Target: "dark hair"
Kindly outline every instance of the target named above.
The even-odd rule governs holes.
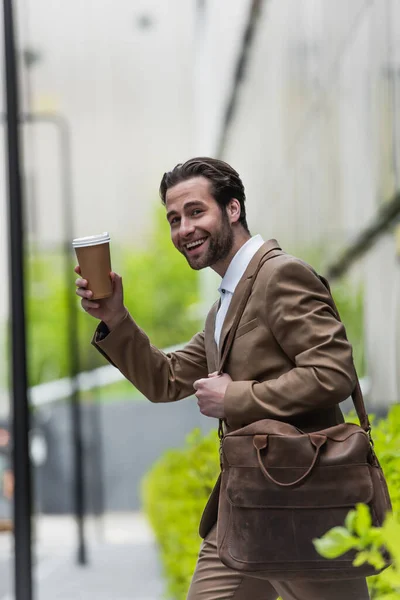
[[[241,212],[239,222],[248,233],[249,231],[246,219],[245,200],[245,192],[243,184],[238,173],[227,163],[221,160],[207,157],[197,157],[189,160],[184,163],[179,163],[170,171],[165,173],[161,181],[159,193],[163,204],[166,205],[166,194],[168,189],[184,181],[192,178],[201,176],[207,178],[211,183],[210,192],[221,208],[227,206],[230,200],[234,198],[238,200],[240,204]]]

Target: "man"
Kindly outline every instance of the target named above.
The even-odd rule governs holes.
[[[167,402],[179,400],[195,393],[201,414],[224,420],[229,431],[262,418],[271,418],[289,422],[307,431],[322,429],[344,421],[338,405],[350,395],[355,385],[355,378],[351,348],[346,338],[343,325],[336,318],[331,297],[311,267],[282,251],[275,239],[265,243],[260,236],[251,237],[246,221],[244,188],[238,173],[225,162],[209,158],[194,158],[166,173],[161,182],[160,193],[170,228],[172,241],[194,270],[210,267],[221,276],[220,299],[209,311],[204,331],[199,333],[181,350],[167,355],[155,348],[124,307],[122,278],[112,272],[113,296],[101,301],[93,301],[85,280],[78,278],[76,282],[84,310],[101,321],[92,342],[151,402]],[[215,491],[202,518],[201,529],[204,539],[188,596],[188,600],[272,600],[281,596],[283,600],[365,600],[369,597],[364,579],[342,582],[268,581],[242,575],[224,566],[218,558],[216,544],[217,492]],[[260,269],[238,327],[223,374],[216,373],[224,346],[247,281],[263,257],[273,254],[273,259],[266,261]]]

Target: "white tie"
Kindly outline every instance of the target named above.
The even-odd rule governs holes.
[[[215,332],[214,334],[217,347],[219,347],[219,344],[222,327],[230,304],[232,296],[231,292],[227,291],[228,290],[221,289],[221,304],[216,316],[215,327]]]

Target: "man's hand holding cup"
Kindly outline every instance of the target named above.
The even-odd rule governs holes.
[[[82,298],[81,302],[82,308],[92,316],[104,322],[111,331],[127,314],[123,301],[123,293],[122,278],[111,270],[111,265],[109,243],[110,239],[107,233],[73,240],[73,244],[79,264],[74,270],[80,276],[76,281],[76,294]]]
[[[88,281],[80,277],[75,282],[77,287],[76,294],[82,298],[81,303],[83,309],[89,314],[95,318],[104,322],[111,331],[126,316],[127,312],[123,302],[123,293],[122,278],[114,272],[110,273],[113,291],[111,296],[97,300],[93,300],[93,292],[88,289]],[[74,270],[78,275],[82,274],[79,266],[76,266]]]

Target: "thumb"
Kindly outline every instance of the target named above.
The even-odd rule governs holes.
[[[208,376],[209,378],[214,377],[220,376],[219,375],[218,371],[214,371],[214,372],[208,374]]]

